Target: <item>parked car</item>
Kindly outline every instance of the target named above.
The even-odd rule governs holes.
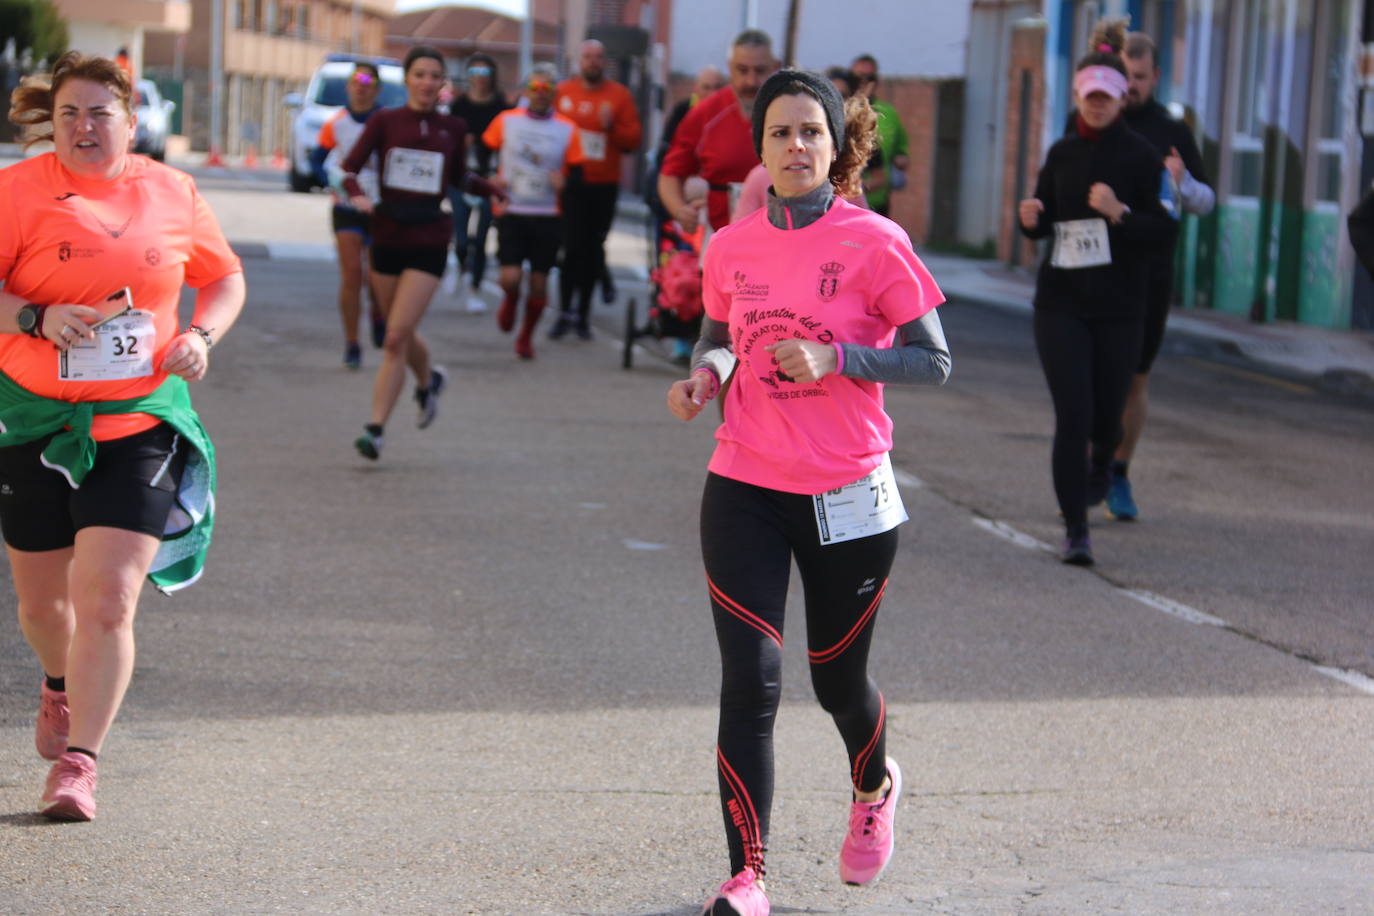
[[[318,184],[309,163],[311,151],[316,147],[321,128],[330,117],[347,103],[346,84],[357,60],[368,60],[378,65],[381,81],[381,89],[378,102],[382,107],[395,107],[405,104],[406,96],[403,80],[403,71],[398,61],[388,58],[371,58],[346,54],[330,54],[313,75],[304,94],[290,93],[283,99],[288,108],[296,109],[289,137],[288,180],[291,191],[308,192]]]
[[[136,83],[136,97],[135,112],[137,120],[133,151],[147,155],[159,161],[165,160],[167,141],[171,128],[171,115],[176,106],[175,102],[163,98],[156,84],[149,79],[138,79]]]

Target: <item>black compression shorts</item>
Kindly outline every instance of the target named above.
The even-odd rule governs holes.
[[[1174,274],[1172,257],[1151,259],[1149,266],[1149,275],[1146,296],[1146,313],[1141,357],[1136,369],[1136,374],[1148,374],[1161,348],[1172,302]]]
[[[370,236],[371,216],[351,207],[334,206],[332,210],[332,228],[335,233],[349,231],[361,234],[366,241]]]
[[[79,529],[96,526],[116,528],[161,537],[185,466],[189,447],[173,429],[165,423],[134,435],[98,443],[95,463],[78,490],[71,487],[62,473],[44,466],[38,458],[52,436],[21,445],[0,448],[0,524],[6,544],[21,551],[49,551],[71,546]]]
[[[371,256],[371,265],[374,272],[385,275],[399,275],[406,269],[418,270],[439,277],[443,276],[447,262],[448,249],[447,245],[438,248],[422,247],[411,248],[403,247],[391,247],[374,245],[370,248]]]
[[[525,261],[529,262],[531,272],[547,274],[555,264],[562,241],[562,221],[560,217],[513,214],[505,214],[497,221],[498,239],[498,262],[502,267],[521,266]]]

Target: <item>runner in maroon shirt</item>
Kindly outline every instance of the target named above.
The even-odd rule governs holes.
[[[380,307],[387,320],[387,331],[375,384],[370,421],[354,445],[363,456],[376,461],[381,453],[384,427],[403,387],[407,363],[417,378],[418,426],[423,429],[433,423],[446,378],[444,370],[431,364],[429,350],[417,329],[445,270],[452,220],[440,207],[450,185],[481,196],[501,196],[489,183],[465,169],[466,125],[462,119],[440,113],[434,108],[447,77],[441,53],[431,47],[415,46],[404,60],[407,105],[375,113],[344,162],[344,185],[354,208],[372,214],[372,269]],[[381,202],[375,208],[357,181],[357,173],[375,151],[381,164]]]

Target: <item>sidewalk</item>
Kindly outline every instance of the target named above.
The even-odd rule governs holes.
[[[1286,322],[1257,324],[1236,316],[1202,309],[1175,309],[1169,317],[1167,342],[1182,343],[1200,355],[1335,392],[1374,398],[1374,334],[1358,331],[1338,331]],[[949,299],[1029,312],[1034,292],[1034,271],[1009,267],[999,262],[920,252],[923,260]]]

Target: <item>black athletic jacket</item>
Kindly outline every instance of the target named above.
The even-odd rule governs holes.
[[[1052,267],[1053,242],[1048,248],[1038,274],[1034,307],[1075,313],[1088,317],[1141,318],[1145,312],[1145,295],[1151,252],[1172,241],[1177,225],[1158,201],[1162,162],[1152,145],[1118,119],[1093,141],[1074,132],[1053,144],[1038,177],[1034,196],[1045,205],[1037,224],[1032,230],[1020,229],[1028,238],[1039,239],[1054,235],[1054,222],[1098,218],[1107,222],[1112,262],[1102,266],[1074,269]],[[1089,188],[1098,181],[1107,184],[1130,211],[1117,226],[1088,206]]]
[[[1135,108],[1125,107],[1122,115],[1127,125],[1151,144],[1159,154],[1161,173],[1164,168],[1163,161],[1176,147],[1189,174],[1200,184],[1210,185],[1202,158],[1190,129],[1182,122],[1174,118],[1166,107],[1152,97],[1146,104]],[[1156,252],[1156,257],[1172,262],[1177,230],[1162,248]],[[1076,113],[1070,113],[1064,135],[1076,135]],[[1178,200],[1176,205],[1183,207],[1183,200]]]

